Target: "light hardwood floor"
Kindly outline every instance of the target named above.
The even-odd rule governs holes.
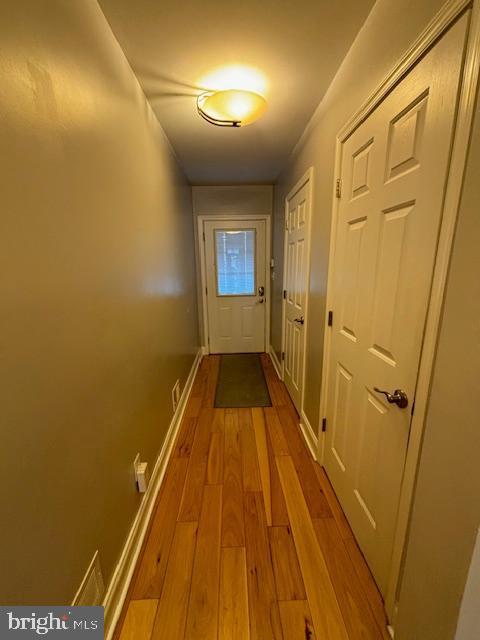
[[[220,357],[206,356],[201,363],[143,548],[114,638],[122,640],[236,640],[326,640],[389,639],[381,598],[323,469],[312,460],[301,434],[297,414],[282,382],[278,378],[267,354],[261,356],[273,406],[265,409],[213,409]]]

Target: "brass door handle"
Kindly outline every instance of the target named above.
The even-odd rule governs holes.
[[[374,390],[378,393],[384,394],[387,400],[390,404],[396,404],[400,408],[406,408],[408,405],[408,399],[407,395],[404,391],[400,389],[396,389],[393,394],[375,387],[374,386]]]
[[[304,325],[304,317],[302,316],[299,318],[295,318],[294,321],[295,322],[301,325]]]

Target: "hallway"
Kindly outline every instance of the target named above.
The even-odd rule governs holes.
[[[0,433],[0,637],[38,631],[42,620],[71,628],[87,613],[97,640],[476,640],[480,639],[480,439],[478,398],[480,371],[480,0],[244,0],[240,3],[198,0],[6,0],[0,3]]]
[[[311,457],[301,433],[297,414],[282,382],[278,379],[269,357],[263,353],[262,362],[273,407],[247,409],[213,409],[220,356],[204,356],[195,380],[146,539],[114,638],[122,640],[239,639],[312,640],[327,637],[359,640],[388,638],[382,600],[323,470]]]

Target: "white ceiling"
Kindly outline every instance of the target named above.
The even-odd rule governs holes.
[[[133,68],[189,179],[194,184],[271,183],[277,177],[373,5],[373,0],[241,0],[237,2],[214,0],[100,0],[103,11]],[[260,70],[266,78],[267,113],[256,123],[240,129],[214,127],[200,118],[196,111],[195,97],[202,89],[217,88],[201,81],[207,74],[224,65],[243,65]]]

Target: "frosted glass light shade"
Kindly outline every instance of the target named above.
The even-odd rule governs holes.
[[[262,116],[267,107],[266,100],[260,95],[251,91],[231,89],[213,92],[207,92],[199,96],[197,100],[197,105],[200,115],[213,124],[221,126],[234,126],[238,127],[250,124]]]

